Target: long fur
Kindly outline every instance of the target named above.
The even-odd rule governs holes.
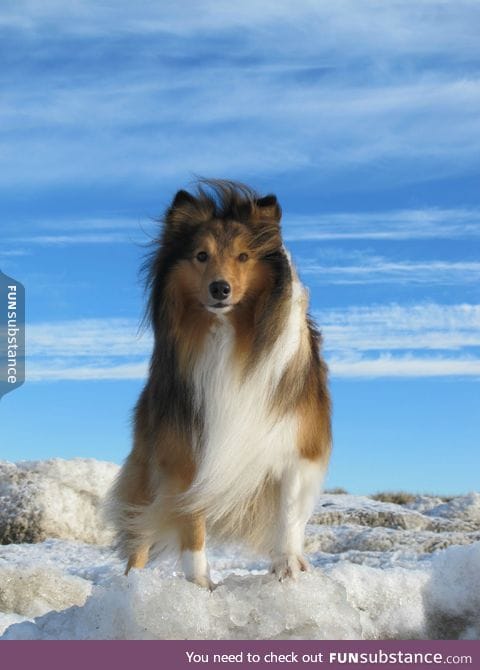
[[[243,184],[217,180],[200,182],[194,195],[180,190],[164,217],[163,231],[147,264],[148,307],[147,316],[155,337],[148,380],[135,409],[133,448],[118,477],[111,498],[111,516],[116,527],[119,550],[128,558],[140,548],[178,543],[178,524],[183,515],[203,515],[209,532],[221,537],[243,540],[262,552],[272,552],[278,533],[274,520],[280,507],[281,478],[306,464],[319,482],[327,464],[331,445],[330,410],[326,366],[319,354],[320,336],[307,314],[308,297],[283,246],[280,231],[281,210],[274,195],[262,198]],[[206,238],[216,249],[217,272],[229,272],[242,299],[230,310],[217,315],[200,304],[202,271],[193,255]],[[248,249],[249,263],[239,264],[232,255],[232,249]]]

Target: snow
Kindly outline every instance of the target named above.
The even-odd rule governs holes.
[[[79,459],[13,464],[0,462],[0,493],[2,505],[0,529],[15,529],[17,542],[0,546],[0,639],[326,639],[451,638],[480,639],[480,494],[474,493],[447,501],[423,495],[403,506],[350,495],[323,495],[307,528],[306,550],[313,568],[296,581],[277,582],[268,572],[268,563],[233,546],[210,547],[212,578],[221,584],[211,593],[185,581],[174,557],[154,561],[146,569],[123,575],[124,567],[108,545],[110,534],[99,513],[100,502],[118,469],[113,464]],[[18,540],[39,539],[31,545]],[[10,536],[3,530],[3,542]]]
[[[111,484],[118,470],[118,466],[112,463],[77,458],[71,460],[53,459],[44,461],[11,463],[7,462],[0,462],[0,543],[15,542],[37,542],[49,537],[76,539],[91,543],[108,543],[111,539],[111,534],[103,522],[99,502]]]

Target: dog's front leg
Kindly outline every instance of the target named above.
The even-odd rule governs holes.
[[[213,590],[214,585],[210,578],[210,572],[205,549],[205,521],[203,515],[198,514],[184,515],[180,521],[180,543],[182,568],[184,572],[186,579],[193,582],[198,585]]]
[[[309,570],[309,563],[303,554],[305,526],[313,510],[316,496],[320,487],[323,471],[319,464],[302,458],[296,465],[290,467],[283,473],[281,481],[280,507],[278,515],[275,546],[273,556],[272,571],[281,582],[288,577],[296,578],[301,571]]]

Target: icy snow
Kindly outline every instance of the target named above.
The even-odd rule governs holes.
[[[125,578],[122,565],[108,545],[110,534],[103,524],[98,507],[118,468],[112,464],[79,459],[16,464],[0,463],[0,537],[4,543],[14,538],[17,543],[0,546],[0,627],[1,639],[265,639],[480,638],[480,494],[455,497],[448,503],[425,495],[404,506],[348,495],[325,495],[320,498],[307,532],[306,548],[313,569],[295,581],[279,583],[268,572],[268,562],[231,546],[213,547],[209,550],[213,579],[221,584],[211,593],[185,581],[174,558],[155,561],[143,571],[134,570]]]
[[[0,461],[0,544],[11,542],[37,542],[50,537],[76,539],[90,543],[108,543],[111,539],[111,534],[103,522],[99,507],[99,502],[111,484],[118,470],[118,466],[112,463],[77,458],[71,460],[53,459],[44,461],[11,463]]]

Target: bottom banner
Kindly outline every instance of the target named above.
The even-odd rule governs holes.
[[[418,669],[446,666],[480,668],[480,641],[290,641],[265,641],[41,641],[0,641],[0,661],[3,668],[18,670],[47,667],[51,670],[68,670],[106,668],[117,670],[139,670],[139,664],[148,663],[149,669],[188,670],[207,667],[264,669],[273,667],[332,668],[375,668],[400,666]]]

